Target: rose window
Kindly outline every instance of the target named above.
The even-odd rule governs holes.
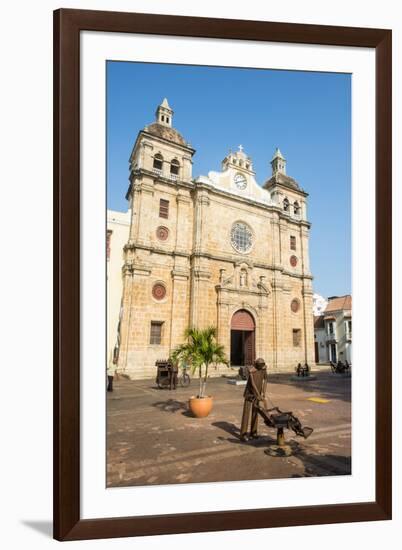
[[[248,225],[242,222],[238,222],[233,225],[231,232],[231,244],[235,250],[241,253],[246,253],[251,249],[253,240],[253,234],[251,230]]]

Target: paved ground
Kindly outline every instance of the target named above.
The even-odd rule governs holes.
[[[239,442],[239,431],[242,409],[244,387],[229,385],[225,378],[209,379],[206,393],[214,396],[214,408],[209,417],[204,419],[193,418],[187,408],[188,397],[196,393],[198,384],[195,379],[189,388],[180,388],[175,391],[157,389],[153,380],[131,381],[121,379],[114,382],[114,391],[108,394],[107,420],[108,428],[107,453],[108,467],[107,486],[125,486],[257,479],[344,475],[351,474],[351,379],[325,372],[316,372],[316,380],[302,383],[291,381],[289,374],[270,375],[268,389],[271,400],[283,410],[290,410],[299,417],[303,424],[314,428],[313,434],[306,440],[293,436],[293,432],[287,432],[287,440],[292,449],[291,457],[271,457],[263,452],[275,443],[275,432],[260,423],[260,439],[246,443]],[[315,403],[311,398],[326,401]]]

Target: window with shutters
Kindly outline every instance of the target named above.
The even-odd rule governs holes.
[[[159,210],[159,217],[163,218],[168,219],[169,213],[169,201],[164,199],[160,199]]]
[[[300,347],[301,343],[301,329],[293,329],[293,346],[296,347]]]
[[[292,250],[296,250],[296,237],[294,236],[290,236],[290,249]]]
[[[162,329],[163,322],[157,321],[151,321],[150,342],[150,344],[157,345],[161,345]]]

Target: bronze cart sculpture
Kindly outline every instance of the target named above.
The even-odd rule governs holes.
[[[300,420],[289,411],[287,412],[282,411],[277,407],[268,408],[266,399],[267,371],[265,361],[260,358],[255,361],[254,366],[249,369],[249,374],[247,384],[244,393],[244,403],[240,434],[241,441],[247,441],[251,438],[258,438],[258,417],[260,416],[266,425],[277,430],[277,445],[284,445],[284,429],[291,429],[298,436],[306,438],[313,432],[313,429],[308,427],[302,427]],[[250,432],[248,430],[250,424]]]

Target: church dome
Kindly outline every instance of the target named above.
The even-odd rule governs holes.
[[[295,179],[280,172],[275,172],[271,177],[263,186],[265,189],[269,189],[273,185],[278,183],[285,186],[296,190],[300,190],[300,186]]]
[[[157,122],[156,121],[143,129],[148,133],[160,138],[165,139],[172,142],[183,146],[187,146],[187,142],[179,132],[175,129],[169,126],[161,124]]]

